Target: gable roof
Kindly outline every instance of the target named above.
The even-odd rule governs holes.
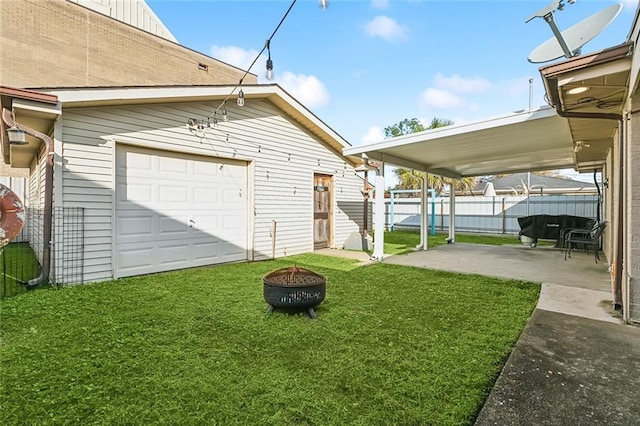
[[[54,88],[40,89],[41,92],[52,94],[57,96],[63,108],[71,108],[169,103],[185,102],[237,100],[238,86],[218,85],[213,86],[123,87],[58,89]],[[241,85],[246,100],[257,99],[264,99],[270,102],[280,109],[312,134],[342,156],[344,148],[350,147],[349,143],[341,136],[277,84],[266,85]],[[353,165],[360,165],[364,161],[358,156],[346,156]]]

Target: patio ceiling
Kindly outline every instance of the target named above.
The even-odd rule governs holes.
[[[555,110],[549,107],[542,107],[536,110],[517,112],[472,123],[448,126],[345,149],[343,154],[351,156],[361,155],[372,160],[381,161],[394,165],[454,178],[536,170],[549,170],[573,167],[574,163],[572,138],[568,120],[558,116]]]

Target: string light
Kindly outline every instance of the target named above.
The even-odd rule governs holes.
[[[226,100],[222,105],[222,109],[221,114],[222,112],[223,121],[227,122],[228,120],[228,116],[227,111],[225,106]]]
[[[266,48],[268,54],[268,58],[266,63],[267,75],[267,79],[272,80],[274,76],[273,69],[273,62],[270,55],[270,43],[282,24],[297,1],[293,0],[289,7],[274,30],[271,35],[266,41],[264,46],[247,69],[238,83],[215,110],[213,115],[214,126],[212,129],[209,116],[206,121],[189,118],[187,124],[188,128],[202,138],[206,137],[205,132],[206,129],[221,130],[216,128],[218,123],[217,112],[220,111],[222,115],[222,120],[228,122],[228,114],[226,108],[226,101],[239,89],[237,97],[237,104],[240,108],[245,105],[245,96],[242,87],[243,80],[249,73]],[[236,136],[238,140],[255,147],[260,154],[262,146],[249,141]],[[304,155],[296,154],[297,157],[304,158],[317,161],[318,166],[322,166],[320,159]],[[319,0],[318,4],[325,11],[329,5],[329,0]],[[269,150],[287,155],[287,160],[291,161],[291,153],[271,148]],[[229,134],[226,132],[226,138],[222,141],[229,144]],[[233,150],[232,156],[235,157],[237,153],[236,147],[231,147]],[[269,171],[267,169],[266,176],[269,180]]]
[[[237,104],[239,107],[243,107],[245,103],[244,94],[243,90],[241,88],[238,94],[237,103]]]
[[[266,77],[269,81],[273,80],[274,75],[273,70],[273,63],[271,59],[270,52],[270,40],[267,40],[265,46],[267,50],[268,54],[268,58],[266,62]]]

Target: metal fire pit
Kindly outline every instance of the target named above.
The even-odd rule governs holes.
[[[263,285],[264,299],[270,306],[267,313],[271,313],[275,307],[277,308],[289,311],[307,311],[311,318],[316,318],[314,307],[323,302],[326,292],[326,278],[323,276],[307,269],[295,267],[289,267],[270,272],[263,277]]]

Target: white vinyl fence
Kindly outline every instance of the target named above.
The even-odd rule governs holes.
[[[471,196],[455,196],[455,225],[456,231],[489,233],[518,234],[520,229],[517,219],[521,217],[540,214],[577,216],[597,219],[598,195],[531,195],[530,197],[524,196],[493,197]],[[385,214],[385,228],[389,230],[397,229],[420,228],[420,198],[394,198],[392,207],[391,199],[386,199]],[[448,231],[449,225],[449,197],[429,197],[429,227],[431,232],[432,223],[436,232]]]

